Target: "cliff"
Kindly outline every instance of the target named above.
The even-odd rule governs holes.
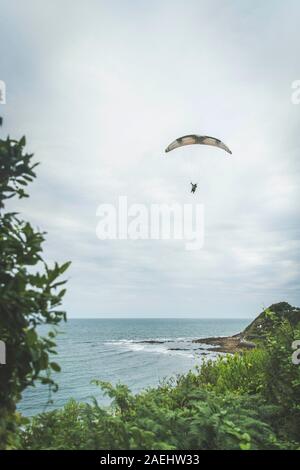
[[[265,310],[257,316],[253,322],[249,324],[241,334],[245,340],[251,340],[262,337],[264,331],[267,331],[271,321]],[[282,319],[286,319],[290,322],[292,326],[296,326],[300,321],[300,309],[292,306],[286,302],[279,302],[281,303],[272,304],[267,310],[271,311],[277,316]]]
[[[266,312],[270,311],[283,320],[285,319],[289,321],[292,326],[296,326],[300,321],[300,309],[292,306],[286,302],[282,302],[273,304],[262,312],[241,332],[235,335],[227,337],[214,337],[197,339],[193,342],[210,346],[207,350],[218,352],[229,353],[242,352],[248,349],[255,348],[258,340],[263,340],[265,333],[271,325],[271,320]]]

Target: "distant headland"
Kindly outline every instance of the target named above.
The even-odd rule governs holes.
[[[297,323],[300,322],[300,308],[294,307],[286,302],[282,302],[273,304],[258,315],[253,322],[252,322],[241,332],[233,336],[221,337],[213,337],[196,339],[192,342],[210,346],[205,348],[206,351],[210,351],[226,353],[241,353],[246,350],[255,348],[258,342],[263,339],[265,332],[267,331],[271,321],[268,316],[267,312],[269,311],[280,318],[288,320],[292,326],[296,326]]]

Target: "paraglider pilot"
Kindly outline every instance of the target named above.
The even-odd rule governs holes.
[[[190,184],[192,185],[191,192],[194,193],[195,193],[195,192],[197,188],[197,183],[193,184],[192,181]]]

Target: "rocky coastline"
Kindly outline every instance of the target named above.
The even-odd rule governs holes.
[[[206,350],[210,351],[234,354],[235,353],[242,353],[246,350],[252,349],[256,347],[256,343],[264,339],[264,331],[268,330],[268,328],[270,321],[266,312],[266,310],[264,310],[247,326],[243,332],[232,336],[224,337],[213,337],[196,339],[192,342],[210,346]],[[279,303],[271,305],[267,310],[280,318],[288,320],[292,325],[296,325],[300,319],[300,309],[292,306],[286,302],[279,302]]]
[[[241,353],[248,349],[252,349],[256,347],[255,343],[245,340],[241,334],[225,337],[213,337],[197,339],[193,340],[193,343],[197,343],[210,346],[205,348],[205,351],[219,352],[232,354],[237,353]]]
[[[232,336],[199,338],[191,341],[191,342],[200,346],[192,349],[201,350],[201,355],[205,355],[209,352],[223,353],[226,354],[242,353],[248,350],[255,348],[257,344],[263,339],[265,333],[262,333],[268,329],[269,319],[265,309],[241,332]],[[272,305],[267,309],[277,316],[288,320],[293,325],[300,321],[300,308],[293,307],[286,302],[281,302]],[[139,343],[153,344],[173,343],[169,340],[146,340]],[[170,347],[169,350],[187,351],[190,348],[174,347]]]

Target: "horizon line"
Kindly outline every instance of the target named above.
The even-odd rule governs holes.
[[[253,318],[251,317],[135,317],[129,316],[131,317],[70,317],[66,319],[72,319],[90,320],[97,319],[110,319],[108,320],[116,319],[114,320],[121,319],[132,319],[145,320],[162,319],[166,320],[179,319],[208,320],[213,319],[217,320],[232,319],[238,319],[242,320],[243,319],[247,320]]]

